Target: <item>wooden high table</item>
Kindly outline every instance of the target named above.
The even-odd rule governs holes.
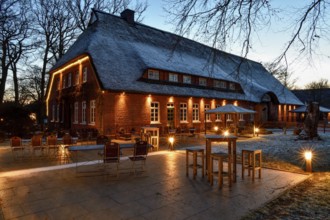
[[[237,169],[236,164],[237,160],[236,155],[237,157],[236,150],[236,143],[237,137],[232,135],[225,136],[223,135],[205,135],[206,143],[206,164],[208,179],[210,182],[210,156],[212,152],[211,153],[212,142],[227,142],[228,152],[228,175],[230,186],[232,182],[236,182],[236,177]]]

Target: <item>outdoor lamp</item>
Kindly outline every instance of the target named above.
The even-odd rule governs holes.
[[[229,136],[229,131],[227,130],[225,130],[223,134],[225,136]]]
[[[258,138],[259,132],[259,128],[255,128],[255,133],[257,136]]]
[[[214,128],[215,132],[218,132],[218,128],[219,130],[218,126],[215,126]]]
[[[175,140],[173,136],[170,136],[168,140],[169,142],[169,148],[170,150],[174,150],[174,142]]]
[[[304,156],[305,156],[306,164],[306,172],[312,172],[312,152],[310,151],[305,151]]]

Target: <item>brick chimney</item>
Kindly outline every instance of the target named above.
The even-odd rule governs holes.
[[[135,23],[134,19],[134,15],[135,11],[129,9],[125,9],[122,13],[121,11],[121,18],[122,18],[128,22],[129,24],[133,24]]]

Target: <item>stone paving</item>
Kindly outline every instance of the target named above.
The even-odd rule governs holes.
[[[309,177],[308,175],[292,173],[268,169],[263,169],[262,178],[252,182],[248,176],[244,180],[238,175],[237,183],[229,188],[225,179],[223,189],[218,189],[216,183],[212,188],[206,178],[202,178],[199,172],[195,181],[191,176],[186,177],[185,170],[185,154],[183,150],[171,151],[166,150],[148,154],[146,172],[135,176],[126,170],[130,165],[130,160],[123,160],[121,166],[122,172],[117,179],[99,172],[89,175],[81,175],[76,173],[75,164],[51,166],[41,169],[37,168],[6,172],[3,168],[0,174],[0,195],[3,219],[239,219],[250,211],[277,197],[286,190]],[[96,164],[87,167],[98,170],[100,165]],[[240,167],[238,163],[238,173],[240,175]],[[25,162],[19,162],[23,166]]]

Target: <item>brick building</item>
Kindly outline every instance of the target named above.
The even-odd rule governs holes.
[[[254,121],[258,124],[295,121],[294,114],[288,112],[302,103],[264,68],[260,63],[208,47],[199,43],[134,21],[134,11],[126,10],[119,16],[108,14],[97,10],[93,10],[89,26],[79,37],[67,52],[55,65],[50,72],[50,78],[47,93],[47,113],[49,120],[49,125],[54,128],[78,130],[88,128],[94,128],[105,134],[113,133],[121,129],[128,131],[132,129],[139,130],[141,126],[149,125],[159,127],[162,133],[166,133],[168,128],[186,128],[193,127],[203,132],[205,119],[208,127],[218,124],[221,126],[225,121],[232,121],[231,115],[217,115],[205,116],[203,111],[227,104],[235,104],[258,112],[254,115],[238,115],[240,123],[250,123]]]

